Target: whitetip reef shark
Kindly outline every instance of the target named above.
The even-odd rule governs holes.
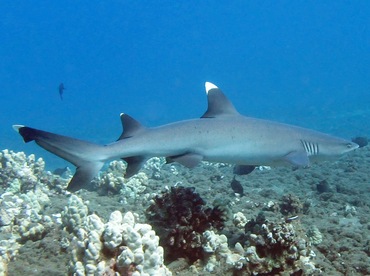
[[[76,171],[67,188],[68,191],[75,191],[87,184],[95,177],[107,160],[122,159],[127,162],[126,178],[131,177],[137,173],[145,161],[152,157],[166,157],[168,162],[177,162],[189,168],[193,167],[203,161],[230,163],[242,166],[277,165],[290,164],[296,166],[308,166],[312,160],[323,160],[338,156],[358,148],[357,144],[350,141],[308,129],[272,121],[242,116],[220,89],[208,81],[205,85],[208,101],[208,109],[201,118],[180,121],[156,127],[146,128],[127,114],[120,115],[124,131],[117,141],[106,145],[101,145],[36,129],[21,125],[14,125],[13,128],[20,133],[25,142],[35,141],[38,145],[50,152],[68,161],[76,166]]]

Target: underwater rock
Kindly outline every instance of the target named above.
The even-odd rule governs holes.
[[[206,230],[219,229],[223,228],[225,219],[221,210],[217,207],[211,208],[205,206],[205,202],[198,194],[194,192],[195,188],[188,188],[177,186],[170,189],[155,197],[152,204],[147,210],[146,216],[148,220],[159,235],[161,240],[161,244],[165,250],[165,260],[170,262],[179,258],[186,258],[192,262],[202,258],[203,254],[202,242],[202,235]]]

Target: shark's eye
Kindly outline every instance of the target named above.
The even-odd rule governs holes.
[[[351,143],[347,143],[346,146],[348,148],[352,148],[352,144]]]

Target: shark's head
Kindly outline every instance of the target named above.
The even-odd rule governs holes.
[[[360,146],[359,145],[350,141],[347,140],[334,137],[330,137],[330,139],[326,139],[318,143],[318,149],[317,156],[320,158],[329,159],[332,157],[334,158],[356,149]]]
[[[340,141],[337,143],[335,143],[327,145],[323,148],[324,152],[324,154],[326,150],[329,155],[341,155],[354,150],[358,148],[359,146],[359,145],[350,141],[344,140],[345,141]]]
[[[317,161],[328,160],[336,158],[359,147],[359,145],[350,141],[343,139],[324,134],[324,135],[320,134],[319,136],[316,136],[316,139],[309,139],[311,140],[302,139],[301,142],[307,154],[312,161]]]

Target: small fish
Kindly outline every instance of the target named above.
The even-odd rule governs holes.
[[[65,88],[63,83],[60,83],[59,88],[59,92],[61,100],[63,100],[63,96],[64,90],[67,88]]]
[[[231,182],[231,187],[235,193],[241,194],[239,195],[242,196],[244,195],[244,191],[243,188],[241,184],[238,180],[237,181],[235,175],[233,179]]]
[[[58,168],[53,171],[53,174],[61,176],[66,172],[70,170],[69,169],[67,165],[66,167],[62,168]]]

